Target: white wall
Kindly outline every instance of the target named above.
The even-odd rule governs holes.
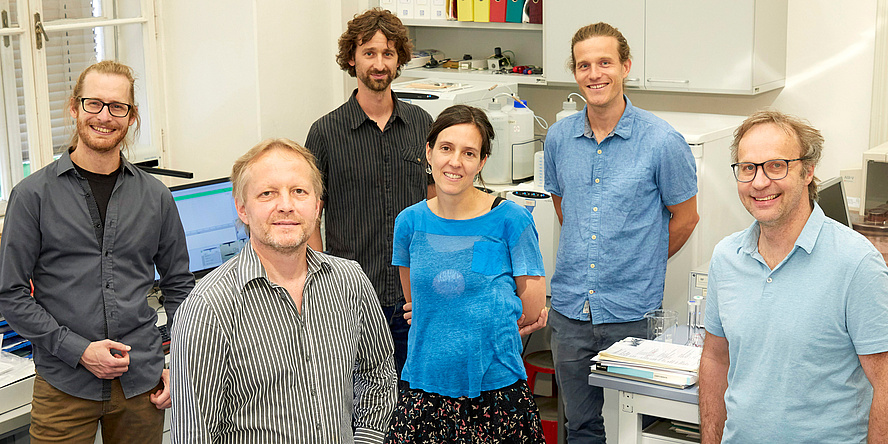
[[[335,63],[336,41],[343,29],[345,21],[366,5],[367,0],[345,0],[341,2],[322,2],[303,0],[259,0],[221,4],[211,0],[161,0],[159,9],[164,83],[166,87],[168,167],[195,172],[195,181],[227,176],[235,159],[261,140],[271,137],[287,137],[302,143],[312,122],[344,101],[343,75]],[[184,182],[172,179],[171,184]]]

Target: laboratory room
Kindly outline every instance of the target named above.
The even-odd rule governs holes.
[[[250,0],[224,5],[208,0],[0,0],[0,345],[0,444],[46,443],[609,443],[888,442],[888,0],[710,0]]]

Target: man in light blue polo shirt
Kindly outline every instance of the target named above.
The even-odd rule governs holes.
[[[705,324],[707,334],[700,366],[700,415],[704,443],[730,442],[743,443],[773,442],[888,443],[888,269],[881,254],[862,235],[826,217],[815,201],[817,192],[814,170],[821,156],[823,138],[817,130],[798,118],[774,111],[761,111],[748,118],[736,131],[732,148],[733,165],[740,200],[756,220],[748,229],[727,237],[716,246],[710,266]]]
[[[604,423],[601,413],[603,394],[602,388],[589,386],[590,358],[624,337],[645,335],[644,313],[662,306],[667,258],[679,250],[691,234],[698,219],[696,208],[696,172],[693,156],[684,138],[665,122],[648,112],[634,107],[623,94],[623,82],[632,66],[627,41],[618,30],[605,23],[597,23],[580,29],[572,39],[572,68],[578,85],[587,103],[584,111],[557,122],[548,132],[545,155],[545,189],[551,193],[562,228],[554,275],[551,282],[553,312],[549,316],[556,375],[564,402],[569,443],[605,443]]]

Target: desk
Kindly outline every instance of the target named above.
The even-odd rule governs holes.
[[[618,419],[618,443],[623,444],[630,444],[662,442],[678,442],[671,440],[648,439],[642,436],[642,415],[648,415],[698,424],[698,389],[696,385],[683,389],[674,388],[603,375],[595,374],[590,374],[588,380],[590,385],[616,390],[619,396]]]

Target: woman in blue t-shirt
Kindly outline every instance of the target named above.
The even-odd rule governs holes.
[[[536,231],[530,212],[514,203],[497,198],[475,188],[473,182],[490,156],[493,128],[482,110],[458,104],[443,111],[430,128],[426,153],[430,172],[435,180],[436,196],[405,209],[396,217],[392,264],[400,267],[401,282],[407,302],[412,302],[412,323],[408,338],[408,357],[401,378],[410,385],[401,394],[386,441],[390,443],[472,443],[476,442],[517,443],[544,443],[539,413],[526,382],[519,326],[535,324],[545,305],[545,274]]]

